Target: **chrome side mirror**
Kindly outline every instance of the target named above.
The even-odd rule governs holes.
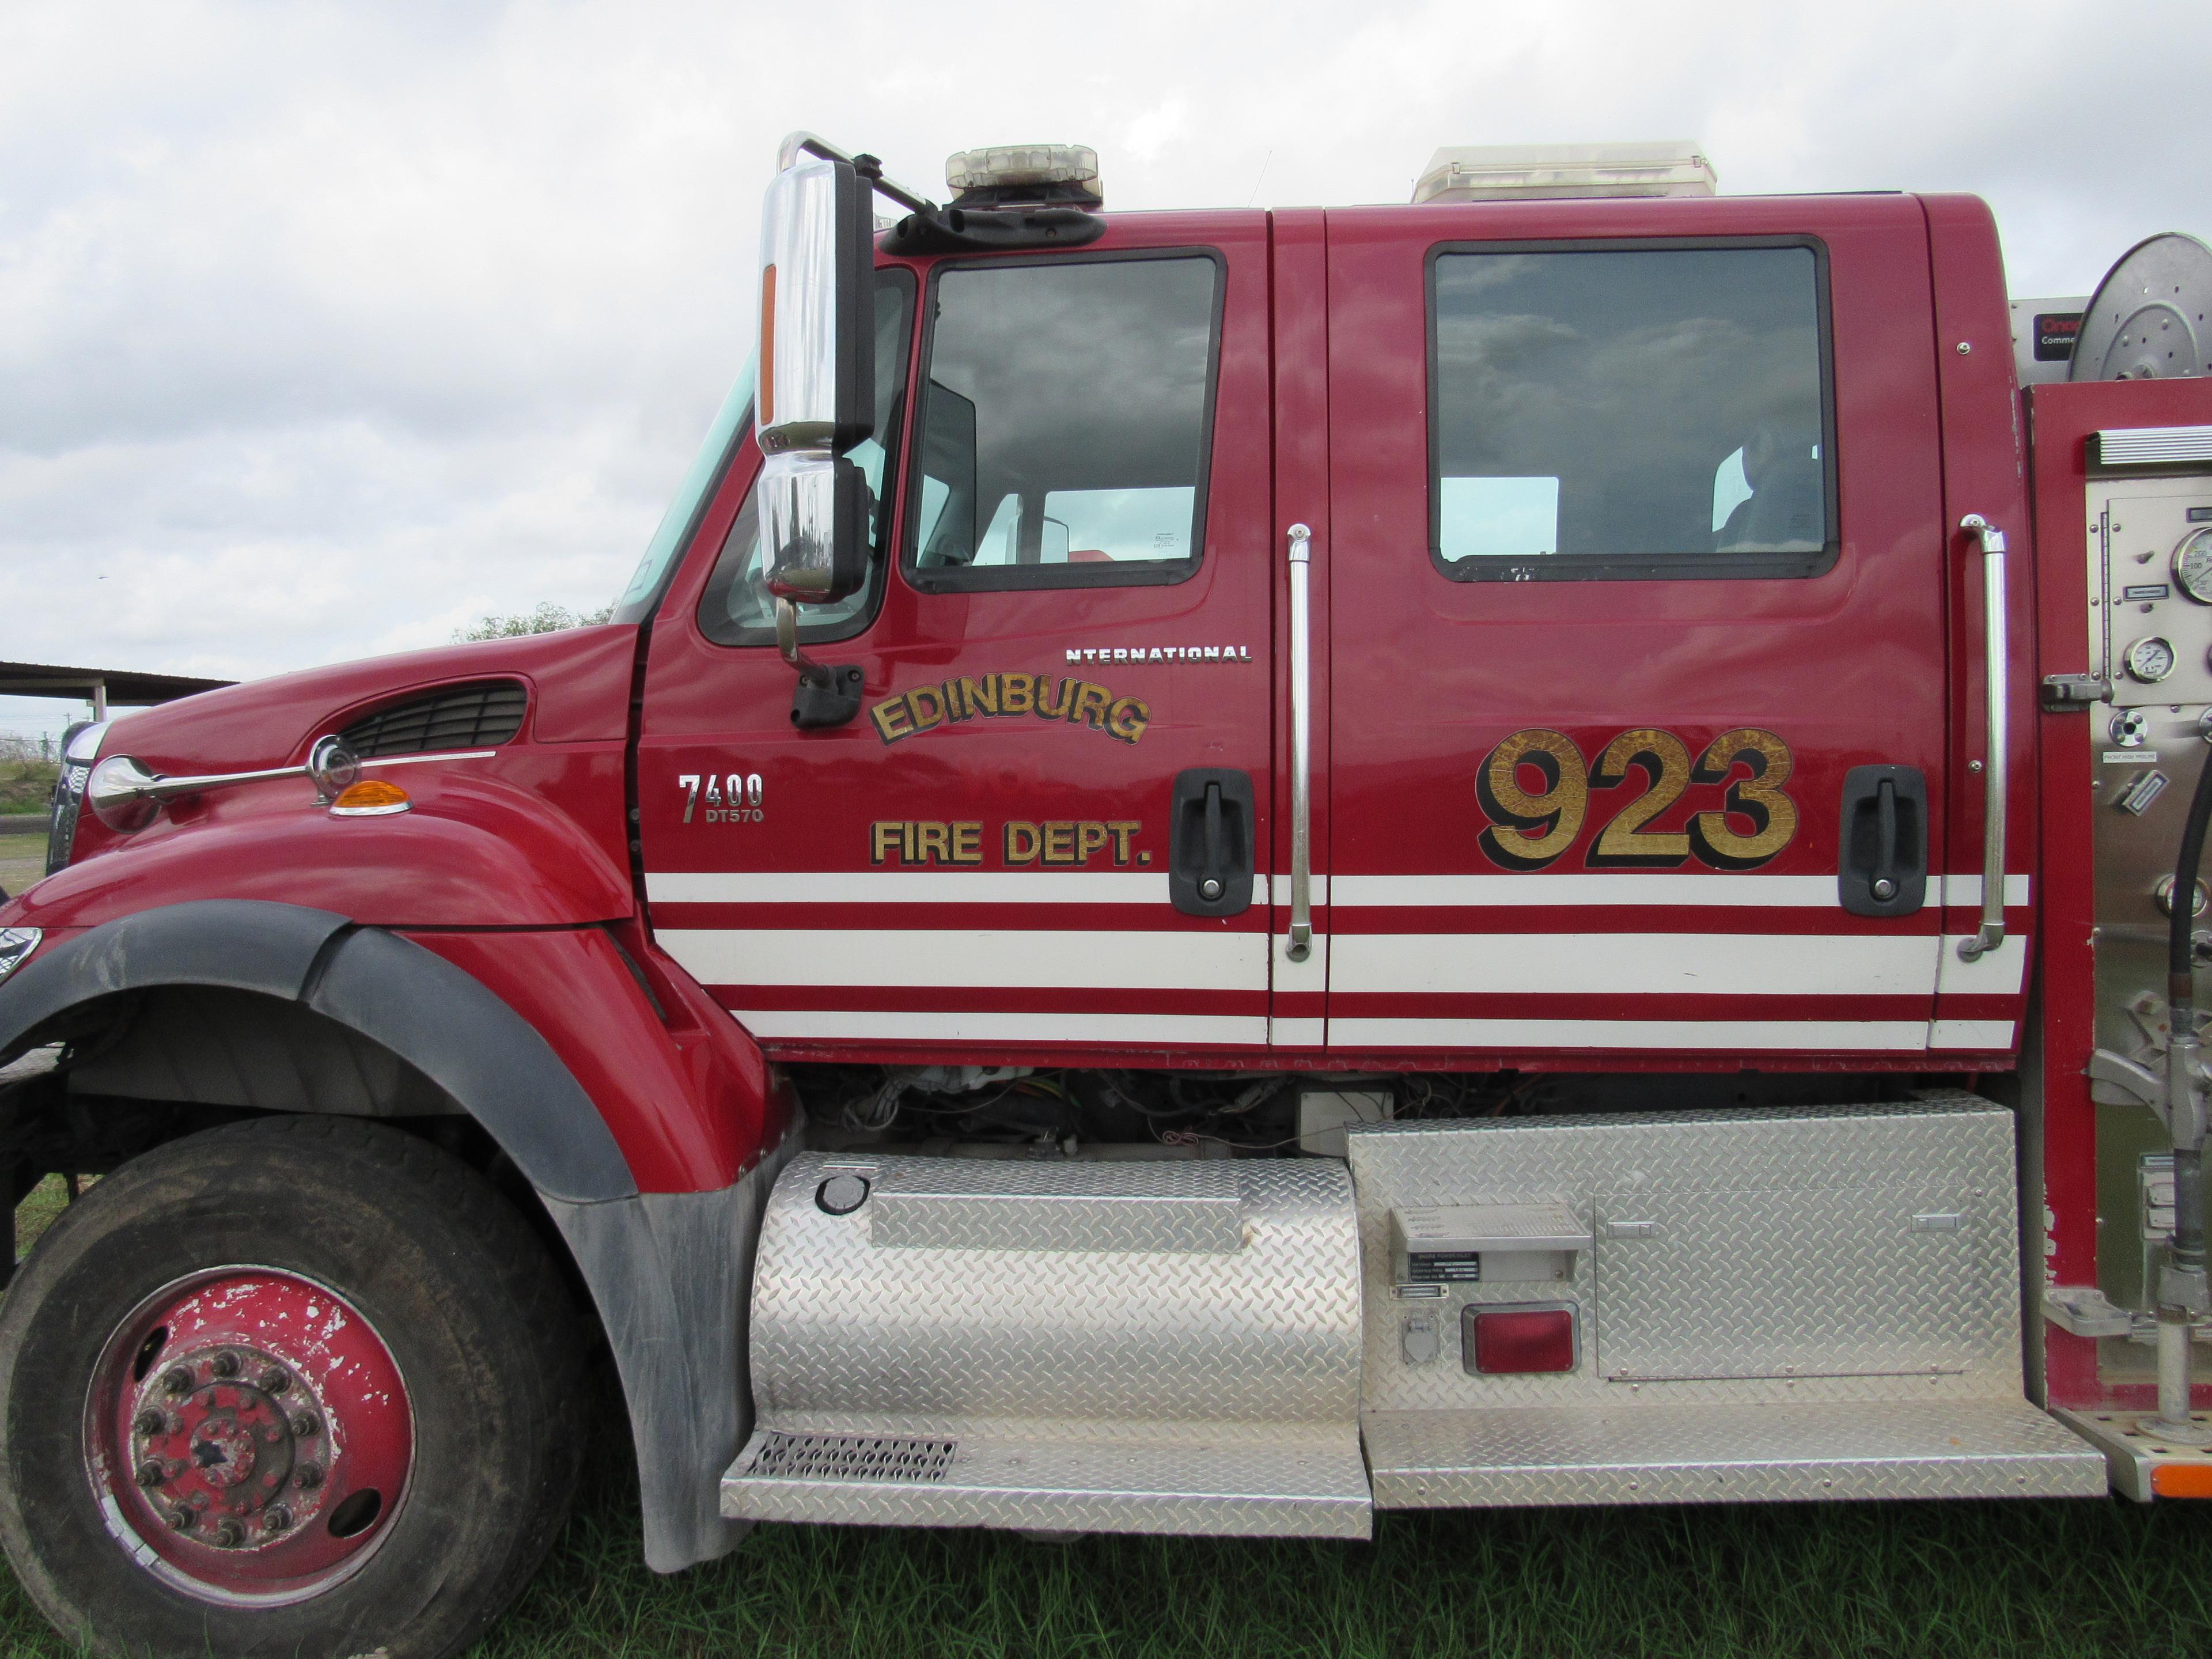
[[[765,199],[761,236],[760,377],[756,405],[757,437],[765,461],[758,483],[765,586],[776,600],[778,648],[799,675],[791,718],[803,727],[842,725],[859,713],[861,675],[857,666],[827,667],[810,660],[798,647],[799,605],[836,603],[859,591],[868,579],[871,499],[865,476],[845,452],[873,434],[875,395],[873,181],[850,160],[804,134],[794,134],[782,145],[781,168]]]
[[[850,161],[806,152],[787,140],[781,168],[767,193],[762,223],[760,377],[756,409],[757,436],[766,462],[760,484],[766,586],[777,599],[799,604],[832,604],[858,591],[867,577],[868,495],[864,477],[845,453],[872,434],[874,414],[874,259],[871,189]]]

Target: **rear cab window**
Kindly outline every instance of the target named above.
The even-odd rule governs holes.
[[[1735,243],[1467,244],[1440,246],[1430,257],[1430,545],[1437,569],[1457,581],[1816,575],[1839,551],[1825,258],[1810,240],[1773,238]]]

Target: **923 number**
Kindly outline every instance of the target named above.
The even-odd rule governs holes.
[[[1714,869],[1739,872],[1758,868],[1778,856],[1795,839],[1798,808],[1784,790],[1794,767],[1790,750],[1776,734],[1757,728],[1737,728],[1715,737],[1692,763],[1686,745],[1673,733],[1656,728],[1632,728],[1612,738],[1591,765],[1571,738],[1547,728],[1516,731],[1496,745],[1477,769],[1477,801],[1489,821],[1478,842],[1492,861],[1509,869],[1530,872],[1551,866],[1577,844],[1589,811],[1591,787],[1611,791],[1638,775],[1644,788],[1616,810],[1584,858],[1585,867],[1598,869],[1677,869],[1692,856]],[[1720,806],[1694,813],[1684,830],[1654,830],[1644,827],[1670,810],[1692,783],[1725,786]]]

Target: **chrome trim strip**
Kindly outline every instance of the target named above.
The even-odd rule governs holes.
[[[1289,527],[1291,753],[1290,806],[1291,818],[1291,896],[1287,957],[1293,962],[1305,961],[1311,951],[1310,751],[1310,527],[1299,522]]]
[[[1982,922],[1977,936],[1960,941],[1958,955],[1971,963],[2001,944],[2005,937],[2004,885],[2008,738],[2007,692],[2008,643],[2004,533],[1977,513],[1963,517],[1960,528],[1976,539],[1983,557],[1984,578],[1987,754],[1984,763],[1984,832]]]
[[[441,751],[362,760],[358,763],[362,770],[392,766],[440,762],[493,757],[496,753],[495,749],[463,751]]]

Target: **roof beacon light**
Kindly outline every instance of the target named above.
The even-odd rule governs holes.
[[[1012,204],[1058,204],[1093,208],[1103,206],[1097,153],[1091,147],[1070,144],[1034,143],[982,148],[951,155],[946,163],[947,185],[956,194],[953,205],[966,208]]]
[[[1711,197],[1717,193],[1717,173],[1698,143],[1686,141],[1549,146],[1447,147],[1437,149],[1414,189],[1413,203],[1455,203],[1514,199],[1559,199],[1607,198]]]

